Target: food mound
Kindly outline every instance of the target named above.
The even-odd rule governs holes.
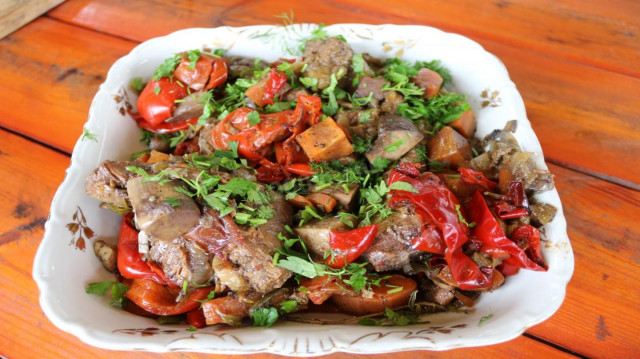
[[[140,127],[149,149],[126,160],[106,160],[87,177],[87,193],[108,209],[123,215],[117,246],[98,240],[93,247],[104,265],[118,280],[89,284],[88,293],[103,294],[110,289],[115,303],[131,313],[157,318],[162,323],[186,321],[195,328],[216,324],[270,326],[280,317],[306,312],[343,312],[369,326],[384,323],[407,324],[418,322],[422,313],[447,310],[469,310],[480,293],[497,289],[521,268],[538,271],[548,270],[542,254],[539,227],[554,219],[555,207],[533,201],[532,194],[553,188],[552,174],[536,167],[532,153],[522,152],[514,136],[515,120],[482,139],[474,138],[476,120],[464,95],[448,91],[452,86],[451,73],[436,60],[411,63],[397,58],[381,59],[355,53],[342,37],[319,36],[305,43],[303,57],[267,63],[260,59],[225,55],[223,50],[193,50],[168,57],[145,84],[141,78],[132,79],[131,88],[139,93],[138,102],[127,111]]]

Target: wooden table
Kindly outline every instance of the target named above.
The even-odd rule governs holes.
[[[232,0],[186,1],[154,0],[69,0],[0,41],[0,172],[6,184],[0,189],[0,355],[9,358],[159,357],[184,358],[206,357],[198,354],[176,354],[116,353],[87,346],[74,337],[55,328],[42,313],[38,301],[38,289],[30,276],[34,255],[42,237],[52,195],[64,177],[75,141],[81,134],[91,100],[112,63],[142,41],[182,28],[281,23],[273,16],[293,9],[296,22],[424,24],[468,36],[499,57],[505,64],[523,96],[532,125],[538,135],[564,205],[569,232],[575,254],[575,269],[564,304],[553,317],[510,342],[487,347],[455,350],[446,352],[410,352],[377,356],[383,358],[446,357],[595,357],[626,358],[640,355],[640,160],[640,105],[640,3],[632,0],[500,0],[480,3],[474,0],[380,1],[349,0],[284,2],[275,0],[249,1]],[[275,355],[255,355],[257,359]]]

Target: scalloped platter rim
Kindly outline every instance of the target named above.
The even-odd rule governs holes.
[[[140,76],[148,80],[157,65],[174,53],[195,48],[226,48],[228,54],[258,57],[269,61],[299,55],[299,44],[318,26],[314,24],[296,24],[285,27],[265,25],[242,27],[194,28],[182,30],[141,43],[128,54],[115,62],[92,102],[84,135],[76,143],[66,175],[53,200],[43,239],[35,258],[33,276],[40,290],[40,301],[43,311],[56,326],[93,346],[116,350],[136,350],[160,352],[183,351],[224,354],[240,354],[264,352],[295,356],[317,356],[335,352],[380,353],[410,350],[440,350],[496,344],[516,338],[528,328],[549,318],[561,306],[574,265],[573,255],[558,194],[556,189],[537,195],[538,200],[558,207],[557,217],[543,228],[546,239],[543,251],[549,266],[549,272],[521,271],[497,291],[483,294],[471,314],[445,313],[429,315],[429,323],[402,327],[370,327],[355,325],[312,325],[286,321],[267,328],[213,326],[189,333],[186,325],[160,325],[154,320],[136,316],[110,306],[108,298],[84,294],[88,282],[113,279],[92,253],[91,242],[99,238],[114,242],[119,228],[119,216],[97,207],[98,203],[84,194],[85,178],[101,162],[108,159],[125,159],[131,153],[142,149],[137,128],[125,111],[126,101],[136,96],[127,90],[131,78]],[[453,89],[465,95],[478,120],[478,136],[483,136],[514,118],[519,122],[516,137],[524,151],[535,152],[539,168],[546,168],[540,145],[527,118],[523,101],[500,60],[466,37],[423,26],[336,24],[324,28],[331,35],[343,35],[356,52],[367,52],[376,57],[384,58],[397,56],[410,61],[440,59],[453,75]]]

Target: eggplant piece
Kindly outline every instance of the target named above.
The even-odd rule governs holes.
[[[557,212],[557,208],[555,206],[545,203],[535,203],[530,206],[531,216],[531,222],[538,227],[544,226],[546,223],[551,222],[554,218]]]
[[[173,186],[180,186],[180,181],[175,180],[162,184],[155,181],[144,182],[143,177],[137,177],[127,181],[127,189],[130,201],[136,215],[136,222],[140,230],[148,233],[152,238],[160,240],[171,240],[186,232],[198,223],[201,213],[195,201],[189,197],[176,191]]]
[[[429,142],[428,150],[429,154],[429,158],[445,163],[445,164],[456,168],[462,166],[473,157],[468,140],[456,131],[451,126],[444,126]]]
[[[548,170],[538,168],[534,159],[535,153],[531,152],[516,152],[507,157],[500,168],[498,178],[499,182],[498,187],[501,193],[507,193],[509,188],[509,182],[515,180],[519,180],[523,182],[524,188],[528,194],[541,192],[549,190],[554,187],[553,176]]]
[[[364,154],[371,164],[377,158],[382,158],[393,161],[398,159],[408,152],[419,143],[424,137],[423,135],[413,123],[413,122],[401,116],[395,115],[386,115],[381,118],[378,133],[378,137],[370,149]]]
[[[332,217],[320,220],[315,220],[308,222],[301,226],[294,229],[295,233],[302,239],[310,253],[317,259],[324,258],[325,254],[331,252],[330,241],[330,232],[334,230],[343,232],[351,229],[337,217]]]
[[[173,116],[164,122],[171,123],[178,123],[182,122],[201,116],[203,112],[204,108],[204,101],[202,97],[206,92],[201,91],[199,92],[195,92],[187,96],[177,103],[173,113]]]
[[[364,98],[368,97],[370,93],[373,93],[372,97],[379,101],[383,100],[385,96],[384,92],[382,89],[384,85],[389,83],[386,79],[379,77],[376,78],[367,76],[363,76],[360,80],[356,89],[353,96],[355,98]]]

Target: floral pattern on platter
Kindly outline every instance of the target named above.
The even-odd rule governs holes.
[[[85,216],[81,208],[78,206],[72,217],[73,222],[67,223],[66,227],[72,234],[72,238],[69,244],[75,246],[75,248],[84,251],[86,248],[86,242],[95,236],[94,231],[87,225],[87,221]]]
[[[500,92],[497,90],[491,90],[489,87],[481,92],[480,97],[484,99],[482,102],[482,108],[485,108],[489,106],[492,107],[497,107],[502,105],[502,100],[500,97]]]

